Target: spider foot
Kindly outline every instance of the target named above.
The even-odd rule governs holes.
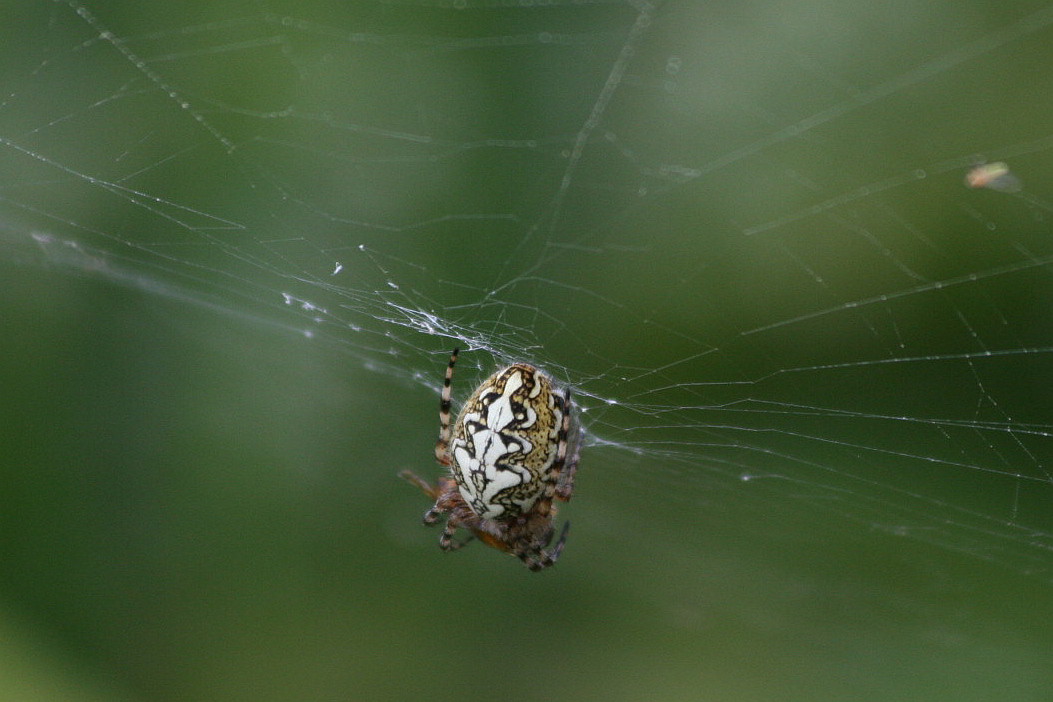
[[[527,552],[517,554],[527,567],[532,571],[537,572],[554,564],[558,559],[564,547],[570,527],[570,521],[564,523],[560,538],[554,548],[550,551],[541,550],[535,553]]]
[[[461,541],[453,541],[453,535],[456,528],[451,528],[448,523],[439,540],[441,549],[446,552],[458,550],[470,542],[474,539],[474,535],[470,535]]]

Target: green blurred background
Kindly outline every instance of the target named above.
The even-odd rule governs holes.
[[[552,700],[1045,700],[1053,698],[1053,466],[1050,179],[1053,4],[1010,2],[505,3],[12,3],[0,9],[0,222],[2,439],[6,452],[0,483],[0,700]],[[561,563],[540,575],[479,544],[447,556],[419,521],[429,502],[395,475],[405,467],[431,476],[441,373],[453,345],[464,348],[454,387],[460,400],[501,362],[530,360],[575,388],[585,437],[575,498],[561,513],[574,523]],[[1026,186],[1017,195],[964,187],[964,173],[982,160],[1006,160]]]

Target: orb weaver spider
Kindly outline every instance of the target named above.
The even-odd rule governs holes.
[[[459,349],[454,348],[446,370],[440,404],[440,433],[434,449],[437,462],[448,468],[451,475],[440,477],[434,486],[408,470],[399,474],[436,501],[423,517],[424,524],[431,526],[447,515],[439,543],[443,551],[454,551],[475,537],[487,545],[516,556],[532,571],[542,570],[557,562],[566,541],[570,522],[565,523],[555,547],[548,551],[554,535],[553,521],[557,511],[552,501],[570,501],[578,462],[577,450],[568,461],[568,438],[571,428],[572,403],[569,389],[557,389],[550,377],[531,365],[517,363],[499,370],[482,382],[464,404],[451,427],[452,379]],[[472,534],[461,542],[452,538],[459,527]]]

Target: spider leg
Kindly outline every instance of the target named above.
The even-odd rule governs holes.
[[[416,486],[433,499],[437,499],[441,491],[441,484],[437,486],[433,486],[425,480],[408,470],[403,470],[397,475]],[[425,525],[431,525],[437,522],[446,509],[436,504],[425,513],[422,520]]]
[[[572,403],[569,388],[564,394],[562,423],[559,430],[557,453],[553,466],[559,470],[558,480],[553,496],[562,501],[569,501],[573,491],[574,480],[580,456],[576,450],[568,465],[567,461],[568,441],[570,429]]]
[[[570,525],[569,521],[564,524],[560,538],[555,547],[550,551],[540,550],[535,552],[525,551],[516,554],[531,571],[537,572],[554,564],[558,559],[564,547],[567,537]]]
[[[430,484],[427,481],[408,470],[403,470],[399,472],[398,476],[403,479],[419,488],[425,493],[434,499],[438,498],[439,488]]]
[[[554,528],[550,527],[545,531],[544,537],[541,541],[541,545],[546,548],[550,545],[554,536]]]
[[[454,368],[459,352],[459,348],[454,348],[450,358],[444,379],[440,402],[440,434],[435,446],[435,455],[438,462],[445,466],[450,466],[452,462],[449,454],[450,430],[450,420],[452,401],[452,390],[451,385]]]
[[[457,527],[451,520],[447,522],[439,539],[440,547],[443,551],[448,552],[457,550],[473,540],[474,536],[470,535],[462,541],[454,541],[453,536],[456,531]]]

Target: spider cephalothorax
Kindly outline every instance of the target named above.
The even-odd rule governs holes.
[[[435,449],[437,461],[450,469],[450,476],[441,477],[435,486],[407,470],[399,474],[436,500],[434,505],[424,516],[424,524],[436,524],[444,513],[448,515],[439,546],[450,552],[468,541],[455,542],[452,537],[458,528],[464,528],[486,544],[519,557],[532,570],[540,570],[556,562],[564,546],[570,522],[566,523],[554,548],[546,550],[553,538],[554,500],[568,501],[571,497],[578,455],[568,458],[568,437],[571,425],[571,403],[569,390],[558,390],[548,376],[532,366],[520,363],[503,368],[485,380],[465,403],[451,429],[450,420],[452,397],[451,383],[458,350],[454,349],[446,371],[440,406],[440,434]]]

